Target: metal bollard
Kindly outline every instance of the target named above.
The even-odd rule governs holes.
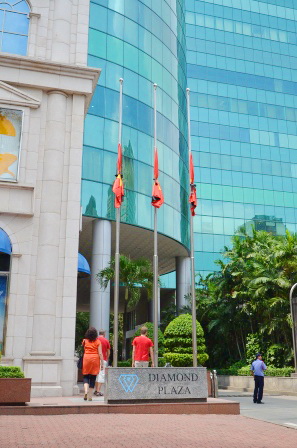
[[[214,398],[218,398],[218,381],[217,374],[216,370],[213,370],[212,373],[211,377],[212,381],[212,397]]]

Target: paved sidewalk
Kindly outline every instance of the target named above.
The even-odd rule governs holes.
[[[258,405],[253,403],[251,393],[240,392],[229,390],[219,390],[219,398],[232,401],[238,401],[240,404],[240,414],[244,416],[253,418],[268,422],[279,424],[294,428],[297,430],[297,396],[268,395],[267,395],[264,390],[263,405]],[[297,446],[297,432],[296,434],[296,448]]]
[[[161,448],[255,448],[297,448],[297,435],[296,430],[240,416],[210,415],[118,415],[97,415],[91,414],[89,415],[34,416],[0,416],[0,448],[7,448],[96,448],[100,447],[109,448]]]

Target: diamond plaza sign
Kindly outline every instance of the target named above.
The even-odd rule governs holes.
[[[112,403],[136,402],[140,401],[149,402],[179,402],[181,401],[186,402],[205,401],[208,395],[207,384],[207,377],[206,368],[201,367],[193,368],[189,367],[185,368],[114,368],[110,367],[106,369],[106,383],[105,402]]]

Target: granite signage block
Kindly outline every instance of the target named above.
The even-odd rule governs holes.
[[[159,402],[163,401],[174,402],[181,401],[185,402],[190,401],[205,401],[208,395],[207,378],[207,373],[206,368],[202,367],[193,368],[189,367],[181,368],[114,368],[110,367],[106,369],[106,384],[105,401],[109,403],[121,403],[145,401],[143,402]]]

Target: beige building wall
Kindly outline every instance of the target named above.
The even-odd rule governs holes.
[[[28,50],[27,57],[0,53],[0,107],[23,110],[24,115],[18,183],[0,182],[0,227],[5,230],[12,242],[11,272],[9,290],[7,326],[3,363],[22,366],[26,376],[32,378],[32,396],[69,395],[77,393],[74,351],[77,274],[77,261],[80,218],[80,192],[84,117],[99,76],[99,70],[87,67],[89,0],[33,0],[29,2],[31,8]]]

